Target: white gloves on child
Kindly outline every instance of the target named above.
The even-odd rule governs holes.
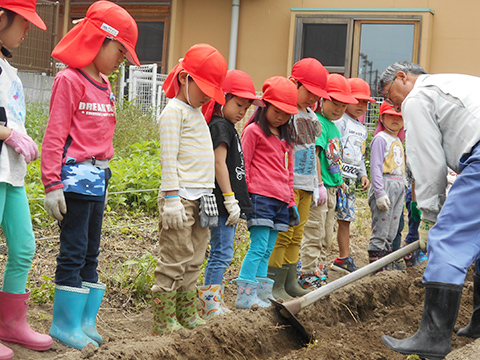
[[[326,188],[325,187],[323,182],[321,182],[316,190],[314,188],[312,200],[314,206],[323,205],[327,202],[328,198],[328,193]]]
[[[165,198],[165,204],[163,208],[162,219],[162,227],[166,229],[179,230],[183,229],[183,222],[187,220],[187,218],[184,207],[179,196],[175,196],[177,197]]]
[[[18,153],[24,155],[26,163],[28,164],[32,161],[37,160],[39,153],[37,145],[29,135],[21,133],[12,129],[10,136],[4,140],[5,144],[10,146]]]
[[[235,226],[239,220],[240,216],[241,210],[238,204],[238,200],[235,199],[235,195],[233,194],[231,195],[223,195],[225,200],[224,205],[229,214],[229,217],[227,218],[226,225],[229,226]]]
[[[388,211],[389,209],[390,201],[387,195],[385,195],[377,199],[376,200],[376,204],[379,209],[383,211]]]
[[[63,214],[67,214],[67,208],[64,195],[63,189],[56,189],[46,194],[44,201],[44,206],[47,213],[55,219],[59,221],[63,220]]]

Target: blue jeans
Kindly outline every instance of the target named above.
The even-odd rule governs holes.
[[[33,233],[29,206],[26,192],[24,187],[15,187],[9,184],[1,182],[0,185],[0,219],[2,228],[5,235],[8,251],[8,255],[3,277],[3,284],[2,291],[15,294],[21,294],[25,293],[28,274],[35,251],[35,238]]]
[[[418,229],[420,222],[415,221],[411,216],[411,207],[410,207],[412,199],[412,188],[410,187],[407,191],[406,195],[405,196],[405,202],[408,213],[408,224],[409,230],[405,240],[406,243],[409,244],[419,239]]]
[[[104,208],[104,201],[93,201],[73,198],[66,196],[67,213],[64,215],[64,219],[60,223],[60,251],[57,257],[57,264],[55,278],[55,284],[73,287],[82,287],[82,281],[96,283],[98,280],[97,268]]]
[[[250,229],[250,247],[244,259],[238,278],[242,280],[246,280],[256,282],[256,277],[267,277],[268,263],[271,254],[274,248],[278,233],[278,231],[265,226],[252,226]]]
[[[236,226],[229,226],[225,225],[228,216],[219,216],[218,221],[218,226],[210,229],[211,233],[210,244],[211,245],[210,252],[205,272],[204,285],[221,284],[222,282],[225,271],[230,265],[234,255],[234,242]]]
[[[468,268],[474,262],[478,264],[476,260],[480,259],[480,219],[478,215],[480,211],[480,144],[473,148],[471,153],[462,157],[459,162],[460,174],[452,186],[435,224],[429,232],[428,239],[428,263],[423,276],[423,282],[439,282],[463,285]]]
[[[289,217],[288,204],[280,200],[252,193],[250,195],[252,203],[253,211],[252,213],[247,215],[247,226],[249,229],[253,226],[265,226],[278,231],[288,231]]]

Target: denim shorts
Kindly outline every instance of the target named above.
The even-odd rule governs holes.
[[[247,227],[256,226],[267,226],[274,230],[283,231],[288,231],[289,213],[288,208],[288,204],[277,199],[256,194],[250,194],[251,200],[253,207],[253,212],[247,215]]]

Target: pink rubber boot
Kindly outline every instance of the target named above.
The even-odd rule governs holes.
[[[48,335],[38,333],[31,329],[27,323],[26,316],[30,291],[23,294],[14,294],[0,291],[0,340],[5,342],[18,344],[23,347],[38,351],[44,351],[49,349],[52,344],[52,338]]]
[[[13,359],[14,353],[11,349],[1,344],[0,345],[0,360],[9,360]]]

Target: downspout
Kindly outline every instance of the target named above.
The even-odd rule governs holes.
[[[229,70],[235,69],[236,65],[237,48],[238,38],[238,30],[239,16],[240,0],[232,0],[232,8],[231,27],[230,42],[229,57],[229,61],[228,66]]]

